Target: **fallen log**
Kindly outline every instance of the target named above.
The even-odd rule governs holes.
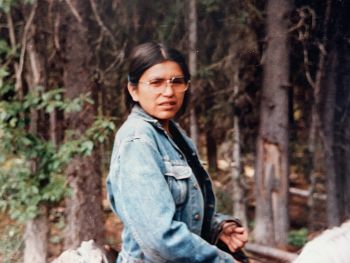
[[[296,259],[298,255],[294,253],[289,252],[275,248],[263,245],[252,243],[247,243],[245,246],[245,250],[252,253],[271,258],[281,261],[286,262],[292,262]]]
[[[292,194],[304,197],[309,197],[310,195],[310,191],[308,190],[301,189],[293,187],[290,187],[289,189],[289,193]],[[313,193],[313,197],[316,199],[325,201],[327,197],[326,194],[318,193]]]

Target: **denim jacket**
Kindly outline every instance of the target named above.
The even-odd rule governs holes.
[[[128,118],[118,131],[114,143],[109,174],[107,180],[107,188],[109,200],[113,211],[119,216],[124,225],[122,236],[122,248],[116,263],[127,263],[151,262],[155,263],[172,262],[211,262],[215,263],[224,262],[235,262],[232,256],[213,245],[213,239],[207,241],[200,236],[202,230],[204,210],[204,202],[202,193],[196,178],[188,164],[184,155],[162,127],[159,121],[145,113],[141,107],[135,105]],[[215,213],[215,201],[209,177],[206,173],[206,182],[210,187],[209,199],[207,199],[211,224],[209,232],[215,233],[221,223],[229,217]],[[189,138],[184,135],[194,154],[197,155],[194,145]]]

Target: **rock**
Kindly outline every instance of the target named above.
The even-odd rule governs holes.
[[[110,256],[111,250],[107,251],[96,244],[92,239],[88,241],[83,241],[80,247],[74,250],[73,249],[69,249],[65,251],[56,259],[52,263],[115,263],[115,255]]]
[[[304,247],[300,255],[293,263],[307,263],[311,262],[326,263],[332,262],[343,263],[350,263],[350,251],[349,247],[350,239],[350,220],[341,225],[340,227],[336,227],[327,230],[314,239],[308,242]]]

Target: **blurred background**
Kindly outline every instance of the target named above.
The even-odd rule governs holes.
[[[99,0],[1,0],[0,5],[0,257],[0,262],[50,262],[65,249],[77,247],[83,240],[94,239],[100,244],[108,244],[117,249],[120,244],[121,223],[109,208],[104,187],[115,133],[127,115],[123,102],[123,91],[127,82],[126,59],[134,45],[149,41],[161,42],[178,49],[186,56],[191,72],[191,100],[187,112],[177,119],[198,146],[202,160],[211,176],[216,190],[219,211],[238,216],[250,231],[250,243],[255,244],[260,250],[249,249],[254,262],[287,262],[291,253],[298,253],[305,242],[325,229],[340,224],[350,217],[350,165],[348,161],[350,157],[350,45],[348,16],[350,2],[345,0],[187,0],[183,1]]]

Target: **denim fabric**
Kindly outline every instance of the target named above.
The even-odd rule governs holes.
[[[232,257],[200,237],[203,221],[204,206],[203,195],[196,179],[183,154],[162,127],[159,121],[146,114],[139,106],[134,106],[133,110],[116,135],[111,161],[110,170],[107,180],[107,188],[110,204],[113,210],[120,218],[124,225],[122,236],[122,249],[117,260],[118,263],[130,262],[152,262],[156,263],[169,262],[235,262]],[[228,218],[215,213],[215,202],[214,195],[210,186],[209,200],[212,210],[210,215],[212,223],[211,231],[218,227],[223,220]],[[186,137],[190,146],[193,150],[193,154],[197,154],[192,142]]]

